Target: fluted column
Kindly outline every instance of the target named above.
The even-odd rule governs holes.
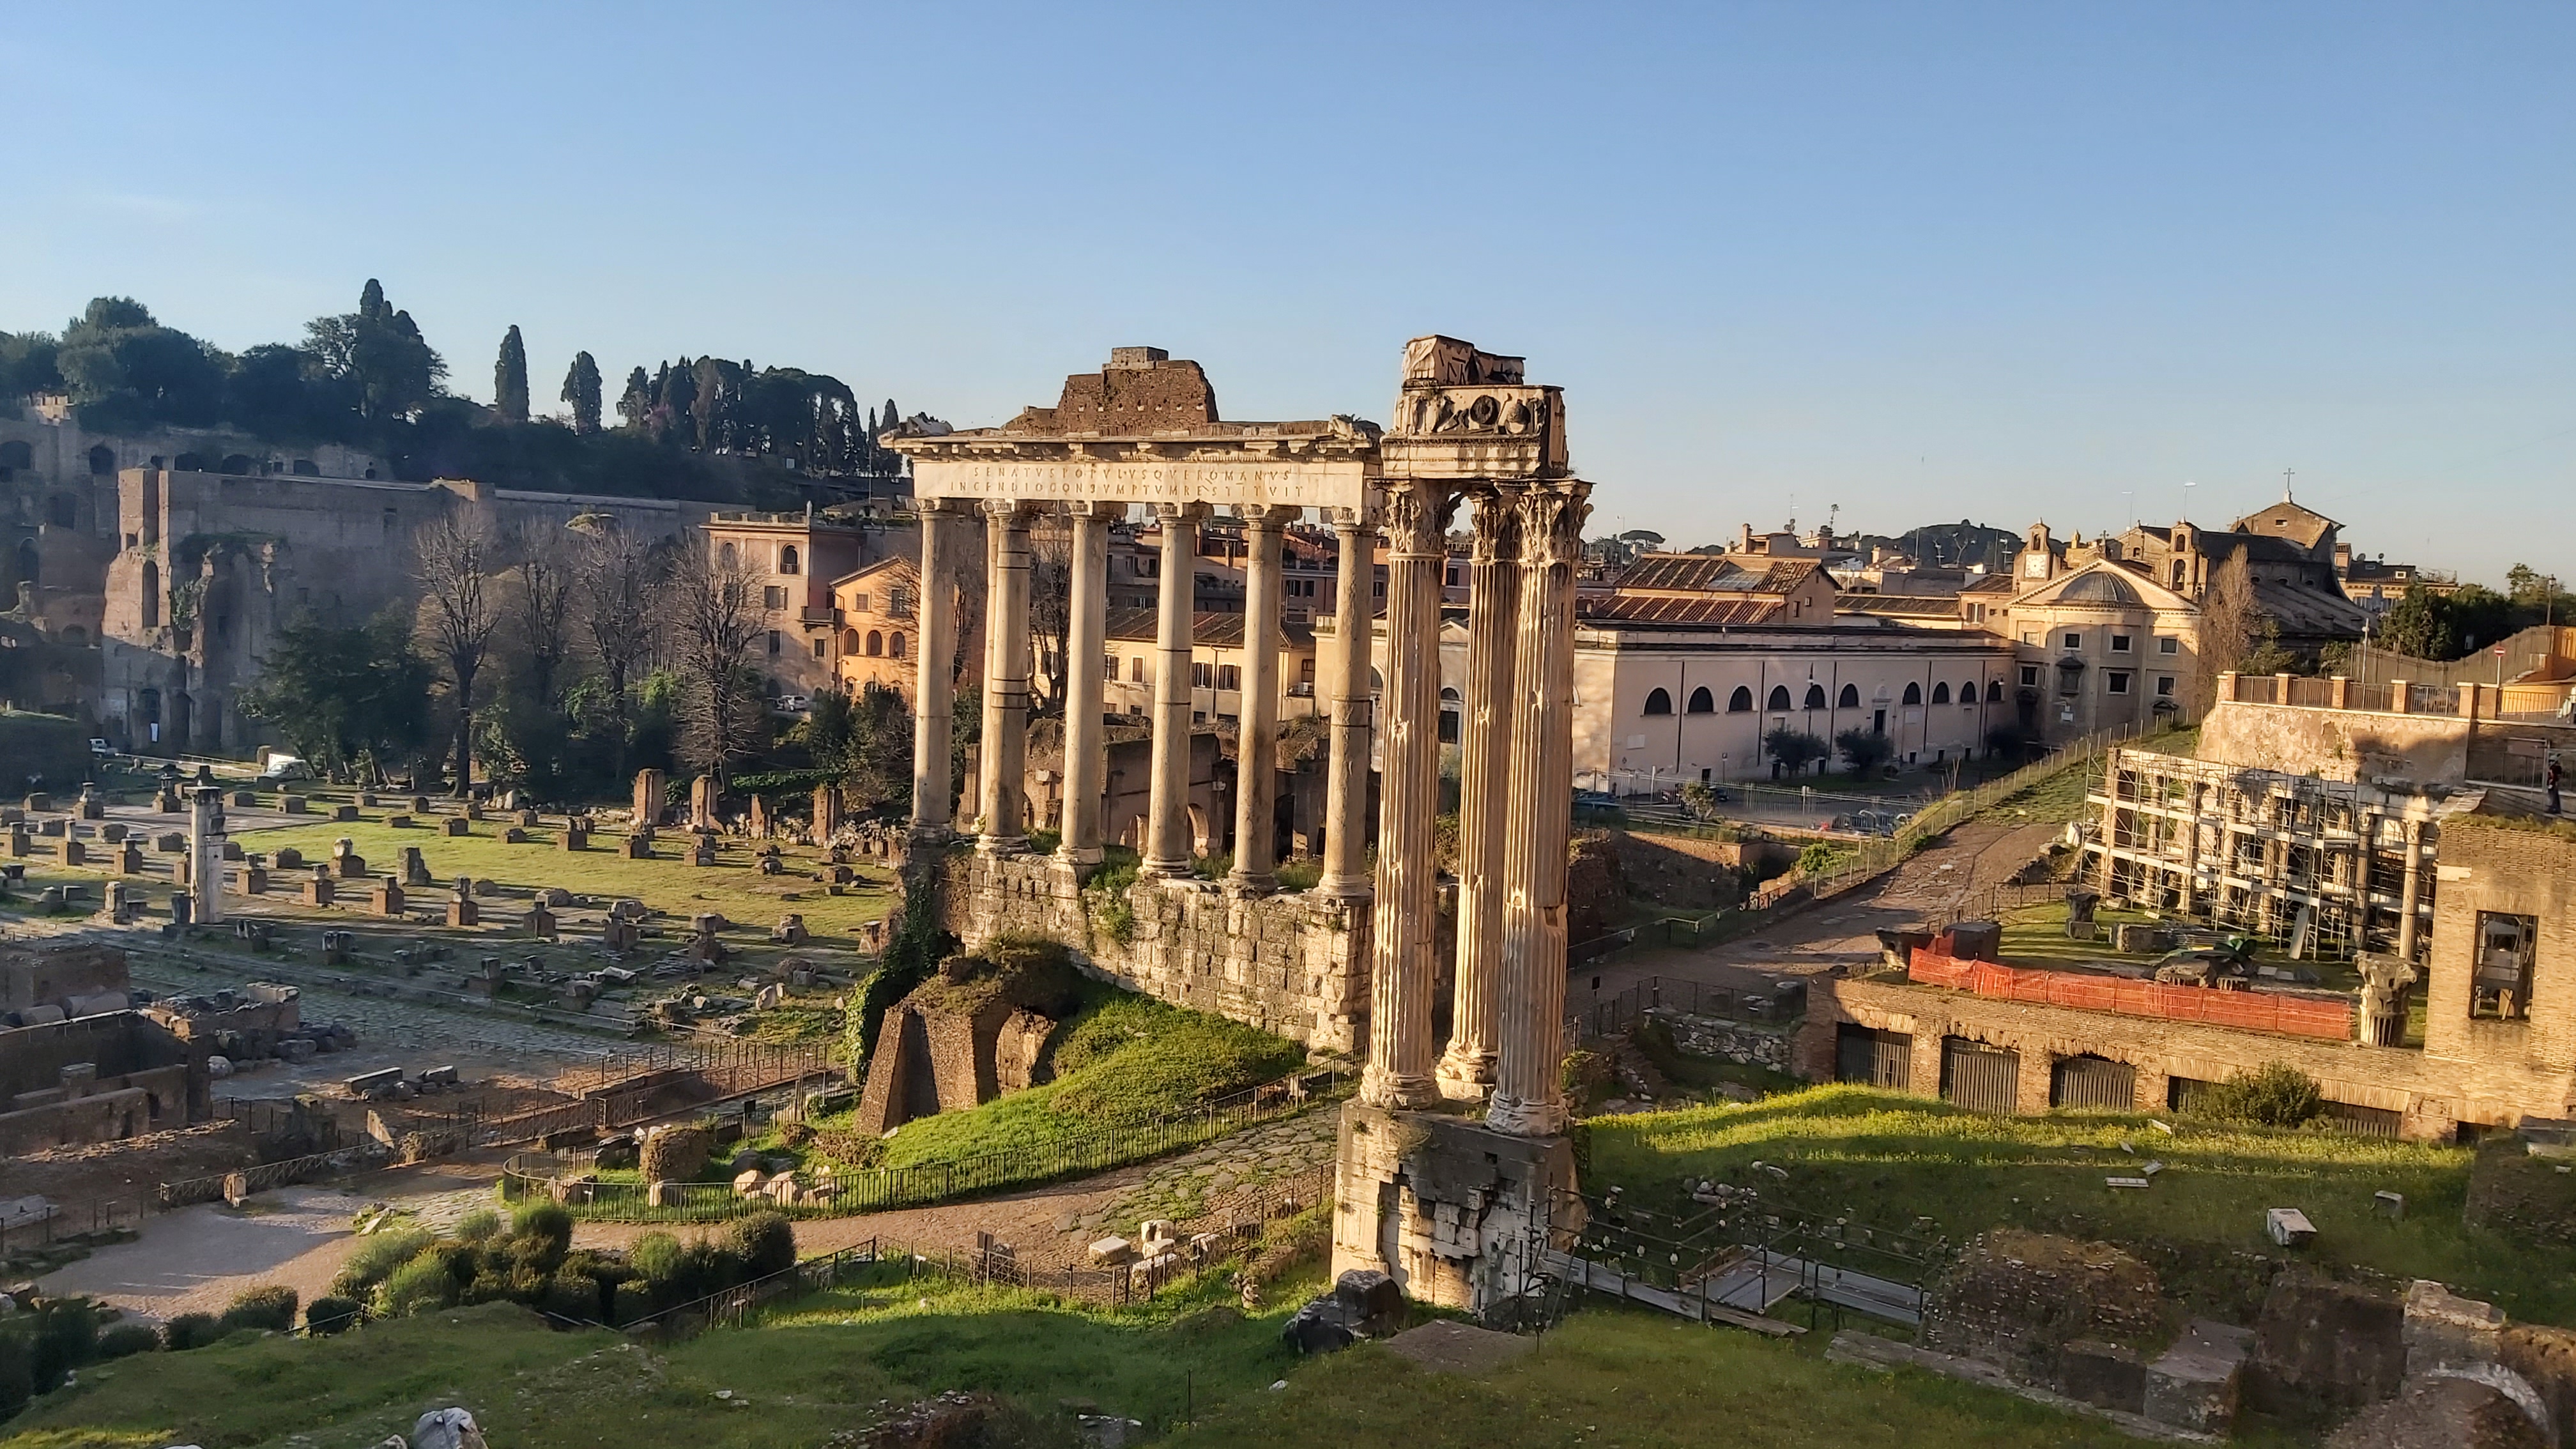
[[[1567,1117],[1560,1083],[1566,954],[1566,855],[1570,816],[1575,571],[1581,556],[1581,528],[1588,511],[1588,484],[1570,481],[1533,485],[1522,502],[1524,568],[1520,580],[1514,697],[1515,736],[1510,761],[1503,870],[1505,892],[1501,1021],[1496,1083],[1487,1123],[1498,1130],[1537,1137],[1563,1131]]]
[[[1503,927],[1502,863],[1510,760],[1515,737],[1513,697],[1521,553],[1517,490],[1486,494],[1478,500],[1471,557],[1466,692],[1462,727],[1458,915],[1451,1037],[1436,1074],[1444,1096],[1478,1099],[1493,1087],[1495,1069]]]
[[[1366,816],[1374,706],[1370,684],[1375,534],[1363,513],[1344,509],[1334,516],[1338,547],[1335,611],[1335,652],[1328,681],[1329,751],[1322,868],[1317,893],[1352,900],[1368,899],[1374,886],[1365,868]]]
[[[978,849],[989,854],[1016,851],[1026,846],[1026,728],[1030,696],[1031,632],[1028,626],[1032,558],[1027,511],[1016,500],[989,500],[985,503],[988,552],[980,795],[982,812]]]
[[[1108,531],[1111,521],[1124,513],[1124,505],[1095,501],[1069,503],[1072,529],[1065,708],[1064,805],[1059,858],[1077,869],[1102,861],[1101,815],[1105,769],[1103,698]]]
[[[1188,811],[1192,737],[1192,669],[1197,522],[1206,510],[1201,504],[1156,504],[1162,534],[1158,589],[1158,623],[1148,833],[1140,870],[1145,875],[1182,879],[1191,877],[1195,847]]]
[[[950,561],[962,515],[956,503],[926,497],[915,504],[922,534],[917,629],[914,780],[912,834],[923,839],[944,839],[952,833],[954,656],[956,645],[956,623]]]
[[[1275,814],[1280,683],[1278,669],[1282,605],[1281,552],[1284,527],[1295,515],[1293,508],[1244,509],[1246,544],[1246,608],[1240,694],[1234,866],[1228,875],[1228,889],[1244,894],[1265,895],[1275,890]]]
[[[1432,482],[1407,479],[1387,483],[1386,520],[1390,548],[1379,842],[1376,871],[1370,1056],[1361,1089],[1365,1101],[1384,1107],[1418,1107],[1437,1101],[1431,1032],[1437,890],[1439,611],[1445,555],[1442,489]]]

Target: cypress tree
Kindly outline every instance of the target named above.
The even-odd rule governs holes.
[[[600,431],[602,404],[602,379],[594,358],[586,350],[577,353],[567,374],[560,399],[572,405],[575,432],[582,436]]]
[[[527,360],[520,329],[513,323],[501,343],[494,371],[495,411],[504,423],[520,424],[529,421],[530,399]]]

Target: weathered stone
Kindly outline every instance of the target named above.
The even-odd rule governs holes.
[[[444,835],[450,837],[465,837],[471,835],[471,828],[468,817],[462,816],[454,816],[443,819],[441,828]]]

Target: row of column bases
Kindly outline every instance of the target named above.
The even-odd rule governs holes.
[[[1570,826],[1574,592],[1590,485],[1574,480],[1462,487],[1405,478],[1383,483],[1382,523],[1388,543],[1379,846],[1373,877],[1366,865],[1364,822],[1373,719],[1370,654],[1376,528],[1355,510],[1337,510],[1336,654],[1328,678],[1330,752],[1320,894],[1372,910],[1371,1015],[1363,1100],[1393,1109],[1486,1099],[1489,1126],[1523,1135],[1553,1135],[1566,1126],[1560,1081],[1566,937],[1566,845]],[[1026,849],[1025,744],[1031,670],[1029,612],[1031,504],[996,499],[982,504],[988,554],[978,849],[1000,855]],[[1195,556],[1204,504],[1163,504],[1151,786],[1140,875],[1191,879],[1194,847],[1188,811]],[[1225,889],[1248,896],[1273,892],[1281,536],[1297,509],[1246,509],[1247,576],[1234,861]],[[1125,503],[1069,502],[1072,535],[1061,861],[1078,872],[1100,862],[1105,757],[1100,666],[1105,649],[1107,531]],[[1451,1040],[1435,1057],[1441,606],[1453,509],[1475,496],[1459,828],[1457,952]],[[913,831],[930,839],[951,835],[954,612],[943,566],[963,529],[968,504],[924,498]]]

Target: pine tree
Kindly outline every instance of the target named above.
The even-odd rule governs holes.
[[[530,402],[527,359],[519,326],[513,324],[508,329],[500,345],[494,373],[495,411],[504,423],[523,424],[529,420]]]
[[[602,406],[602,379],[594,358],[586,350],[577,353],[567,374],[560,399],[572,405],[575,433],[582,435],[594,434],[600,430]]]

